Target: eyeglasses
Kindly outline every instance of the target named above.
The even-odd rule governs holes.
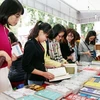
[[[63,35],[59,35],[58,33],[59,38],[63,38]]]
[[[73,38],[75,37],[71,35],[67,35],[67,37]]]

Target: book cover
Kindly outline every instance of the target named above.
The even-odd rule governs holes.
[[[84,87],[80,89],[80,93],[83,93],[88,94],[93,96],[100,97],[100,90],[95,89],[87,87]]]
[[[64,86],[62,86],[58,84],[52,84],[54,85],[50,85],[46,87],[46,89],[50,89],[54,91],[57,91],[63,94],[63,96],[66,96],[70,94],[71,92],[72,94],[72,90],[69,89]]]
[[[16,91],[24,95],[34,95],[35,92],[37,92],[28,88],[20,88],[22,89],[17,89]]]
[[[19,45],[20,44],[15,44],[17,45],[12,46],[12,53],[13,53],[18,57],[22,55],[23,55],[23,54]]]
[[[17,99],[24,96],[22,93],[15,91],[4,91],[3,93],[8,96],[14,99]]]
[[[98,89],[100,89],[100,77],[94,77],[92,78],[84,84],[84,86],[93,88]]]
[[[49,89],[46,89],[42,90],[35,92],[35,96],[36,95],[40,96],[49,100],[61,100],[59,99],[63,98],[63,94]]]
[[[94,66],[95,67],[91,66],[89,66],[82,69],[85,70],[97,72],[95,73],[98,74],[100,73],[100,67]]]
[[[98,97],[94,96],[84,93],[79,93],[77,94],[83,97],[92,98],[98,100]]]
[[[65,100],[96,100],[96,99],[84,97],[77,94],[71,94],[65,98],[67,99]]]
[[[35,95],[27,95],[29,96],[25,96],[21,98],[15,99],[18,100],[49,100]]]
[[[59,67],[61,68],[56,68],[48,69],[48,72],[52,73],[55,77],[54,79],[49,80],[50,82],[55,81],[57,81],[70,78],[72,77],[66,72],[65,67]]]

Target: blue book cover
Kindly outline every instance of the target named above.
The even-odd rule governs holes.
[[[52,90],[46,89],[42,90],[41,90],[37,92],[35,92],[35,96],[36,95],[46,98],[50,100],[60,100],[63,96],[64,95],[60,93]]]
[[[16,99],[18,100],[48,100],[34,95],[27,95],[29,96],[25,96],[21,98]]]
[[[89,98],[98,99],[98,97],[87,94],[83,93],[78,93],[79,96],[80,94],[80,96]]]
[[[89,95],[100,97],[100,90],[95,89],[87,87],[84,87],[80,89],[80,93],[91,94]]]

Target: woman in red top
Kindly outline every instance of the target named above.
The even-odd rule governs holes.
[[[10,83],[8,79],[8,69],[11,65],[12,58],[11,51],[11,46],[10,42],[8,38],[8,30],[5,26],[6,24],[9,29],[9,25],[14,26],[16,25],[20,17],[24,12],[23,6],[21,4],[18,0],[6,0],[1,4],[0,9],[0,55],[1,55],[5,56],[6,60],[3,64],[0,69],[0,92],[4,92],[3,91],[11,89],[11,87]]]

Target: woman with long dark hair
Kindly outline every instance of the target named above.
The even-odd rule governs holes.
[[[84,62],[91,62],[94,59],[96,58],[93,56],[93,54],[92,55],[93,51],[95,51],[96,32],[95,31],[89,31],[85,39],[85,41],[82,41],[79,44],[78,52],[80,56],[80,61],[84,61]],[[95,52],[94,53],[95,53]]]
[[[46,41],[48,36],[48,32],[51,28],[51,26],[47,23],[43,23],[42,21],[38,21],[35,26],[31,31],[29,37],[28,35],[28,40],[26,44],[25,45],[23,57],[22,63],[23,69],[27,72],[28,78],[28,84],[35,84],[42,85],[46,79],[53,79],[54,77],[54,75],[48,72],[46,72],[44,58],[44,51],[45,53],[43,46],[40,44],[45,41]]]
[[[9,29],[10,25],[13,26],[15,26],[18,22],[20,18],[20,16],[24,13],[24,9],[20,2],[17,0],[4,0],[2,4],[0,6],[0,52],[4,52],[3,53],[5,57],[6,58],[4,63],[3,64],[0,69],[0,92],[2,92],[6,90],[10,90],[11,88],[10,81],[9,83],[8,76],[8,69],[11,65],[12,59],[11,50],[11,46],[10,42],[8,38],[8,30],[5,26],[6,24]]]

